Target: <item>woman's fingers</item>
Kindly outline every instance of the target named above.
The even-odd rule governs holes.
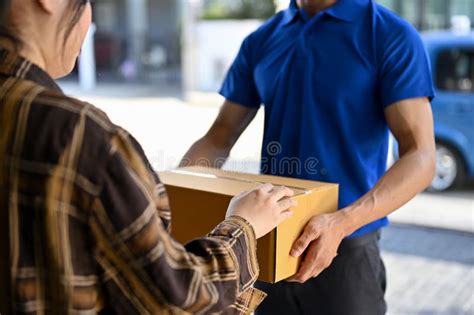
[[[283,212],[282,212],[277,222],[277,225],[281,225],[280,224],[288,219],[293,216],[293,211],[288,210]]]
[[[274,186],[273,185],[269,183],[267,183],[259,185],[256,189],[259,192],[266,193],[270,193],[274,188]]]
[[[278,202],[278,205],[281,211],[285,211],[296,206],[297,206],[297,202],[295,199],[289,198],[284,198]]]
[[[284,186],[279,186],[281,187],[275,187],[271,193],[271,197],[272,201],[278,201],[283,198],[287,197],[291,197],[294,195],[294,191]]]

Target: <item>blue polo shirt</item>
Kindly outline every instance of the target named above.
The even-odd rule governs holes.
[[[384,114],[385,108],[398,101],[418,97],[434,97],[434,92],[429,62],[424,46],[417,31],[407,22],[390,11],[371,0],[339,0],[332,7],[311,17],[293,1],[288,9],[277,14],[245,39],[220,92],[227,100],[249,107],[257,108],[263,104],[265,109],[265,121],[261,168],[262,173],[340,183],[340,208],[346,207],[368,192],[385,172],[388,152],[389,131]],[[383,218],[359,229],[351,237],[359,236],[388,224],[388,218]]]

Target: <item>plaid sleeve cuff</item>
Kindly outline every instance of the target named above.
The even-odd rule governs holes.
[[[249,314],[253,313],[265,298],[267,294],[255,288],[251,287],[245,291],[239,296],[237,298],[236,303],[226,309],[223,313],[225,315],[240,315]]]
[[[243,218],[236,216],[232,216],[217,226],[208,236],[214,237],[231,236],[233,240],[228,243],[230,247],[229,249],[236,268],[238,283],[238,293],[240,294],[253,286],[259,275],[259,269],[257,257],[257,240],[252,226]]]

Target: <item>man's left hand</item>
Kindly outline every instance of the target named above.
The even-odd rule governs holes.
[[[316,277],[324,270],[331,265],[332,261],[337,255],[338,248],[345,236],[344,227],[341,220],[340,213],[336,212],[337,213],[319,215],[314,217],[309,221],[300,237],[294,244],[291,253],[293,257],[300,257],[306,250],[306,254],[297,274],[288,279],[287,281],[303,283],[312,278]]]

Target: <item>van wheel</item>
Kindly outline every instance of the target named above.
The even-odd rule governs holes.
[[[437,142],[436,145],[436,174],[431,184],[428,189],[429,191],[438,192],[445,191],[461,185],[464,181],[465,175],[464,164],[458,152],[450,146],[443,143]]]

